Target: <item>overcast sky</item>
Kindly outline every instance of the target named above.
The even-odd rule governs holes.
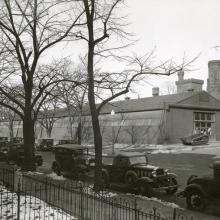
[[[138,39],[140,39],[132,49],[138,54],[144,55],[143,54],[150,51],[155,48],[157,57],[156,59],[164,61],[173,58],[176,60],[181,60],[185,53],[189,60],[201,53],[200,57],[198,59],[194,64],[195,71],[185,73],[185,78],[196,78],[204,80],[203,90],[206,90],[206,82],[208,75],[208,60],[220,59],[220,47],[217,51],[214,46],[220,46],[220,4],[220,0],[135,0],[125,0],[126,5],[127,6],[121,9],[128,15],[129,31],[135,34]],[[176,75],[168,78],[160,78],[150,79],[149,84],[145,84],[141,87],[136,87],[137,94],[129,94],[132,98],[143,97],[151,96],[152,87],[156,86],[160,87],[161,94],[166,94],[168,85],[173,84],[174,87],[177,77]],[[78,41],[74,48],[70,47],[64,49],[57,47],[58,54],[73,55],[77,55],[76,51],[82,51],[82,45]]]
[[[131,23],[131,29],[140,39],[136,46],[138,51],[148,51],[155,47],[158,58],[165,60],[173,57],[180,59],[185,54],[190,58],[191,58],[202,52],[194,67],[196,71],[185,74],[185,78],[197,78],[205,80],[204,91],[206,88],[206,81],[208,74],[207,64],[210,59],[220,59],[220,49],[216,52],[215,46],[220,44],[220,28],[219,24],[220,20],[220,0],[135,0],[127,0],[128,17]],[[170,80],[158,79],[151,82],[152,86],[158,86],[159,85],[165,88],[167,83]],[[141,87],[141,96],[151,96],[151,88],[147,88],[144,91]],[[169,79],[174,81],[178,78],[176,76]]]

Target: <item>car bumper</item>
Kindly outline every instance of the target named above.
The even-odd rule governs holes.
[[[163,186],[159,187],[159,189],[164,190],[176,188],[180,187],[180,185],[174,185],[170,186]]]
[[[177,192],[176,196],[177,194],[177,197],[184,198],[186,196],[185,191],[179,191],[181,192]]]

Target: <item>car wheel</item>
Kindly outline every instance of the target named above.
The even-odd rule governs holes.
[[[175,193],[178,189],[178,187],[172,187],[174,188],[170,188],[166,190],[166,193],[171,195]],[[169,186],[171,186],[178,185],[178,183],[176,179],[175,178],[171,178],[169,184],[170,182]]]
[[[22,160],[17,160],[16,164],[18,165],[16,166],[21,166],[22,164]]]
[[[102,184],[103,188],[108,188],[110,184],[109,183],[109,175],[107,170],[102,170]]]
[[[6,156],[8,152],[8,150],[7,149],[3,149],[2,153],[3,152]]]
[[[136,172],[131,170],[129,170],[125,175],[125,183],[129,186],[133,186],[135,183],[138,177],[137,176]]]
[[[152,197],[154,192],[152,186],[148,183],[144,182],[140,182],[142,183],[139,183],[137,189],[138,187],[138,193],[145,196],[150,197]]]
[[[53,172],[57,174],[59,176],[61,176],[61,171],[59,165],[57,163],[53,163],[52,168]]]
[[[44,161],[37,161],[37,165],[40,166],[42,166],[43,162]]]
[[[188,178],[187,183],[188,186],[192,181],[194,179],[198,177],[196,175],[192,175]]]
[[[0,161],[6,161],[7,160],[7,156],[4,152],[0,152]]]
[[[205,209],[206,205],[204,196],[201,191],[197,190],[191,190],[187,193],[186,198],[187,207],[192,210],[201,211]]]

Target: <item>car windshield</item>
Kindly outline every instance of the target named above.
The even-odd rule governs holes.
[[[139,155],[141,156],[136,156],[128,158],[130,159],[130,164],[132,165],[142,163],[146,163],[146,157],[143,155]]]
[[[88,152],[87,149],[76,149],[78,150],[74,150],[73,154],[78,155],[87,155]]]

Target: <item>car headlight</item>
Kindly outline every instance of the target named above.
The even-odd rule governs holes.
[[[154,177],[158,176],[157,175],[156,171],[152,171],[152,176]]]
[[[166,175],[171,171],[169,169],[165,169],[164,171]]]

